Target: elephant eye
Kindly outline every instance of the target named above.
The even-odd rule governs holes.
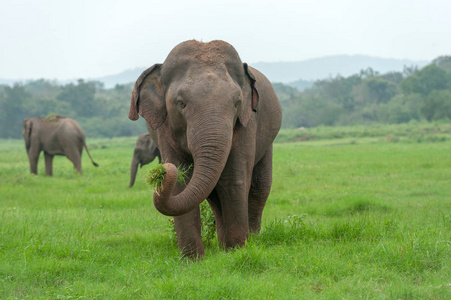
[[[176,100],[176,104],[182,108],[182,109],[186,107],[186,104],[181,100]]]

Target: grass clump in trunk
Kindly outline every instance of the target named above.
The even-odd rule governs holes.
[[[148,173],[145,177],[145,180],[148,185],[156,191],[157,191],[162,188],[163,188],[163,183],[164,177],[166,173],[166,170],[162,164],[159,164],[155,167],[150,169]],[[182,166],[177,167],[178,175],[177,182],[182,183],[186,185],[185,179],[187,176],[188,171],[191,169],[192,165],[190,165],[186,167]]]

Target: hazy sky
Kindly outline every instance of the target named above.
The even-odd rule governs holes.
[[[0,0],[0,79],[34,79],[39,78],[56,79],[89,78],[118,73],[124,70],[139,67],[147,67],[158,62],[163,62],[170,50],[178,43],[188,39],[207,41],[221,39],[234,45],[244,62],[298,61],[324,56],[339,54],[361,54],[389,58],[420,60],[431,60],[440,55],[451,55],[451,0],[313,0],[157,0]]]

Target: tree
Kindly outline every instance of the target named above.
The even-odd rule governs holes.
[[[429,65],[418,71],[413,75],[406,78],[401,82],[401,87],[404,93],[410,94],[411,93],[417,93],[426,96],[434,90],[442,90],[450,88],[451,84],[450,75],[443,69],[434,64]]]
[[[97,86],[95,82],[86,82],[81,79],[79,79],[76,86],[72,83],[63,86],[60,93],[57,97],[58,100],[68,103],[73,111],[69,116],[74,117],[78,116],[87,117],[92,117],[96,115],[98,106],[96,104],[94,98],[96,91],[96,86]]]
[[[395,83],[396,85],[400,84],[400,83],[404,78],[403,73],[401,72],[391,72],[384,74],[380,76],[382,78],[391,82]]]
[[[451,56],[440,56],[432,61],[432,63],[443,69],[448,72],[451,72]]]
[[[52,113],[63,115],[68,115],[71,111],[71,107],[69,103],[63,101],[59,101],[56,99],[57,95],[61,92],[61,87],[55,82],[48,81],[43,79],[32,81],[27,82],[24,87],[32,96],[33,102],[30,108],[30,111],[33,116],[43,116],[48,115]]]
[[[451,120],[451,92],[447,90],[435,90],[430,93],[423,104],[420,109],[423,116],[429,121],[445,119]]]
[[[379,74],[378,72],[373,70],[373,69],[369,67],[369,68],[361,70],[360,73],[360,78],[364,79],[379,76]]]
[[[371,103],[386,103],[393,97],[397,94],[397,87],[395,83],[391,82],[380,77],[373,77],[365,80],[364,83],[365,86],[368,91],[369,101]]]
[[[15,83],[13,87],[5,86],[3,90],[3,94],[0,98],[0,112],[2,113],[0,123],[0,127],[1,129],[0,134],[2,138],[19,138],[22,132],[22,123],[25,118],[30,117],[30,108],[32,103],[31,98],[31,94],[27,92],[22,84]]]
[[[418,71],[418,67],[413,65],[411,66],[404,66],[403,71],[403,73],[404,77],[408,77],[413,75]]]
[[[378,121],[386,123],[405,123],[411,120],[420,120],[420,108],[423,104],[423,99],[421,95],[417,94],[411,94],[407,95],[401,94],[396,96],[391,100],[387,103],[380,106],[378,110]]]
[[[354,87],[362,83],[362,77],[358,75],[354,75],[346,78],[339,76],[325,80],[320,80],[316,81],[314,85],[315,89],[311,92],[319,93],[342,106],[344,108],[349,111],[353,111],[355,104],[355,99],[352,94]]]

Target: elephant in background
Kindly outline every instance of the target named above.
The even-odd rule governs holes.
[[[138,169],[138,165],[142,169],[142,166],[150,163],[157,157],[160,164],[161,162],[161,155],[159,150],[154,143],[151,138],[149,133],[140,134],[135,145],[133,157],[131,164],[131,176],[130,181],[129,188],[133,187]]]
[[[64,155],[73,163],[74,167],[79,174],[82,174],[81,161],[82,151],[84,147],[94,166],[99,166],[93,160],[86,145],[84,132],[76,121],[67,117],[58,115],[52,115],[44,117],[28,118],[23,121],[23,136],[25,140],[25,145],[29,160],[31,173],[37,174],[37,168],[39,156],[42,150],[44,153],[46,175],[53,176],[53,159],[55,155]]]
[[[279,101],[270,82],[262,73],[242,62],[235,48],[222,40],[205,43],[191,40],[179,44],[169,54],[163,64],[155,64],[143,72],[136,81],[133,89],[129,116],[130,120],[137,120],[140,115],[145,119],[150,135],[161,152],[166,172],[162,186],[153,195],[154,205],[163,215],[174,216],[179,251],[185,256],[197,259],[205,254],[202,242],[199,204],[206,198],[214,213],[219,243],[226,248],[243,246],[250,232],[256,233],[260,232],[262,213],[272,185],[272,170],[273,142],[281,126],[282,113]],[[192,165],[193,169],[188,170],[187,185],[177,182],[177,166]]]

